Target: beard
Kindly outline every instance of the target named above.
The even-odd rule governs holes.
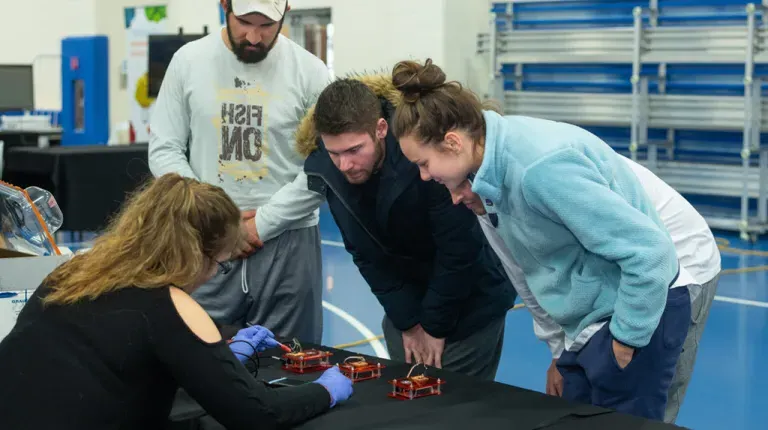
[[[375,142],[375,160],[370,169],[362,169],[354,171],[344,172],[342,173],[350,184],[358,185],[367,182],[373,175],[379,171],[384,157],[384,143],[383,139],[380,139]]]
[[[270,44],[266,46],[264,43],[260,42],[256,44],[252,44],[246,40],[238,43],[238,42],[234,40],[229,24],[229,19],[227,19],[227,27],[226,25],[227,35],[233,52],[239,61],[246,64],[256,64],[266,59],[269,53],[275,45],[278,38],[284,22],[284,18],[280,21],[278,31]]]

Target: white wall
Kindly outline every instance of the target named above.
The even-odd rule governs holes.
[[[443,42],[445,31],[445,21],[443,17],[444,0],[288,0],[293,9],[331,8],[331,18],[334,28],[334,69],[337,76],[343,76],[351,72],[378,70],[389,70],[398,61],[406,59],[424,60],[429,57],[440,66],[444,60]]]
[[[471,62],[475,54],[477,33],[487,31],[490,18],[490,0],[288,0],[293,9],[332,8],[331,17],[334,28],[334,69],[339,77],[351,72],[382,69],[389,70],[398,61],[406,59],[424,60],[430,58],[445,71],[449,79],[467,81]]]
[[[334,70],[338,77],[354,72],[390,69],[398,60],[409,59],[424,60],[428,57],[444,68],[451,79],[464,79],[466,71],[465,58],[454,46],[461,46],[460,50],[474,53],[475,34],[478,30],[476,24],[467,25],[467,16],[485,15],[488,9],[486,0],[288,0],[293,9],[331,8],[332,22],[334,26]],[[125,90],[119,89],[119,71],[125,48],[125,32],[122,20],[122,9],[127,6],[162,4],[163,0],[112,0],[96,2],[96,13],[99,31],[110,36],[110,116],[113,125],[129,117],[129,97]],[[190,32],[200,31],[203,25],[208,25],[210,30],[218,28],[218,12],[215,7],[216,0],[167,0],[169,20],[173,31],[180,25]],[[453,27],[448,37],[447,24]]]
[[[475,51],[477,32],[487,31],[489,0],[288,0],[293,9],[331,8],[334,28],[334,70],[339,77],[354,72],[390,70],[396,62],[405,59],[423,60],[429,57],[444,69],[450,79],[467,81]],[[25,40],[26,45],[5,43],[0,51],[0,63],[29,63],[39,54],[59,55],[61,38],[77,34],[104,34],[109,37],[110,73],[110,116],[112,126],[129,118],[129,95],[120,88],[121,65],[126,53],[123,14],[124,7],[167,4],[171,32],[182,26],[189,32],[200,32],[205,24],[213,32],[220,26],[216,0],[0,0],[0,40]],[[36,62],[36,99],[38,108],[60,109],[60,59],[41,57]],[[30,30],[30,17],[34,17],[34,29]]]
[[[491,18],[490,9],[490,0],[444,0],[445,32],[443,40],[445,54],[444,69],[449,79],[457,80],[480,95],[486,93],[488,74],[485,70],[487,58],[478,58],[477,53],[477,33],[487,33],[490,29]]]
[[[3,42],[0,48],[0,64],[34,64],[35,105],[37,109],[57,110],[61,108],[61,39],[68,36],[96,34],[96,19],[94,6],[97,1],[107,2],[112,0],[0,0],[0,38]]]

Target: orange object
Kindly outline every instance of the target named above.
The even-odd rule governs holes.
[[[388,396],[392,398],[404,400],[412,400],[418,398],[442,394],[441,386],[446,383],[439,378],[435,378],[422,375],[417,376],[401,378],[389,381],[393,388]]]
[[[385,367],[379,363],[371,363],[360,357],[349,357],[342,363],[338,365],[341,372],[354,382],[364,381],[366,380],[381,378],[381,370]],[[347,361],[352,358],[360,359],[357,361]]]
[[[284,354],[282,358],[286,361],[282,367],[284,370],[295,373],[302,374],[325,370],[331,367],[329,359],[333,354],[329,352],[310,349],[304,351],[292,352]]]

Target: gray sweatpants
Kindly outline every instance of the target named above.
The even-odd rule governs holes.
[[[493,381],[496,375],[502,351],[505,325],[505,316],[492,322],[479,331],[460,341],[446,343],[441,361],[443,369],[477,377],[484,380]],[[382,323],[384,335],[388,351],[392,360],[401,362],[405,362],[405,352],[402,339],[402,332],[395,327],[391,321],[385,316]]]
[[[691,317],[692,321],[683,345],[683,350],[678,359],[675,371],[675,375],[669,389],[667,405],[664,419],[665,423],[674,423],[677,417],[692,375],[699,343],[706,323],[713,300],[715,296],[720,275],[717,275],[714,279],[702,285],[701,293],[694,299],[691,309]]]
[[[222,324],[241,326],[252,324],[264,326],[274,332],[276,336],[317,344],[321,343],[323,325],[322,304],[322,262],[319,226],[289,230],[265,243],[264,247],[246,259],[233,261],[233,269],[226,275],[219,274],[192,294],[213,319]]]

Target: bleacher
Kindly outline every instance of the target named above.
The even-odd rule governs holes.
[[[577,124],[600,136],[621,153],[641,162],[687,197],[704,214],[712,228],[738,231],[744,239],[753,239],[768,231],[768,147],[761,146],[762,133],[768,130],[768,106],[763,97],[766,88],[763,81],[768,75],[768,52],[766,48],[768,25],[764,17],[768,4],[729,0],[653,0],[649,1],[564,0],[500,2],[492,4],[494,19],[488,34],[481,34],[477,46],[490,63],[493,76],[487,94],[503,103],[505,113],[535,116]]]

